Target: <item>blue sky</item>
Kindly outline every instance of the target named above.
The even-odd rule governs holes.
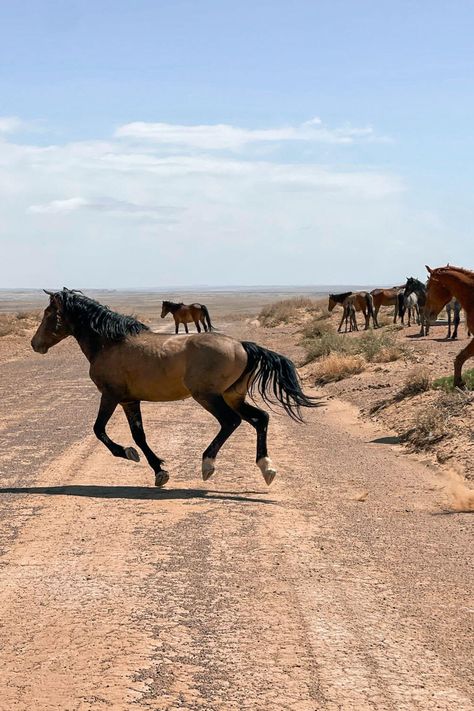
[[[263,2],[124,0],[93,2],[18,2],[0,5],[0,235],[6,257],[0,266],[0,286],[41,286],[114,287],[219,284],[396,283],[409,274],[423,276],[423,263],[472,265],[474,56],[472,45],[474,4],[470,2],[267,1]]]

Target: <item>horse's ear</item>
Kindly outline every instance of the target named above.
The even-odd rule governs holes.
[[[434,272],[433,271],[428,265],[425,265],[425,266],[427,270],[430,275]]]
[[[54,292],[44,289],[43,288],[44,293],[45,293],[50,296],[54,296]]]

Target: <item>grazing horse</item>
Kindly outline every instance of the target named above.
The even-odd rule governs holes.
[[[474,272],[462,268],[447,266],[434,269],[426,266],[430,276],[428,280],[425,309],[428,319],[435,319],[444,306],[454,297],[459,301],[466,314],[468,333],[474,333]],[[458,353],[454,361],[454,386],[463,387],[462,368],[465,361],[474,356],[474,338],[468,345]]]
[[[271,484],[277,473],[267,453],[268,413],[246,402],[246,397],[257,391],[265,402],[278,402],[294,420],[302,421],[300,407],[317,407],[320,399],[307,396],[302,391],[294,364],[286,357],[247,341],[238,341],[225,335],[206,333],[177,338],[154,333],[145,325],[131,317],[118,314],[81,293],[64,288],[57,292],[45,292],[51,297],[41,323],[31,341],[32,349],[41,354],[70,335],[74,336],[90,364],[89,375],[103,396],[93,431],[114,456],[139,461],[138,452],[132,447],[124,447],[111,440],[106,432],[106,425],[118,405],[122,406],[128,421],[134,441],[142,451],[155,474],[155,485],[162,487],[170,477],[162,467],[163,461],[151,450],[146,441],[140,407],[141,400],[157,402],[181,400],[191,397],[218,420],[221,429],[202,455],[202,476],[205,481],[214,473],[216,456],[224,443],[244,419],[257,431],[257,449],[256,462],[267,484]]]
[[[382,306],[394,306],[394,314],[393,323],[396,323],[397,317],[399,310],[399,295],[404,287],[395,287],[387,289],[375,289],[370,292],[373,299],[375,318],[377,321],[379,311]]]
[[[198,332],[201,333],[200,320],[205,331],[212,331],[213,327],[211,323],[209,312],[205,305],[196,303],[187,305],[181,302],[177,303],[169,301],[162,301],[162,307],[161,318],[165,318],[168,313],[172,313],[175,323],[175,333],[178,334],[180,322],[184,324],[185,332],[189,333],[187,324],[193,322]]]
[[[369,328],[371,317],[372,319],[374,327],[377,328],[378,326],[374,313],[374,306],[371,294],[365,291],[357,292],[349,291],[337,294],[329,294],[328,301],[328,309],[331,313],[337,304],[343,305],[347,298],[350,297],[354,305],[355,311],[362,311],[365,318],[365,331]],[[339,333],[345,318],[343,314],[338,330]]]

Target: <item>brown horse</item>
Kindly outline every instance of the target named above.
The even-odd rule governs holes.
[[[378,314],[381,306],[394,306],[394,314],[393,323],[396,323],[399,307],[399,294],[403,292],[404,286],[385,289],[375,289],[370,292],[373,298],[375,315],[375,319],[378,324]]]
[[[307,397],[303,392],[293,363],[286,357],[250,342],[236,340],[225,335],[205,333],[177,338],[151,332],[148,327],[131,317],[118,314],[80,293],[65,288],[57,292],[48,292],[50,301],[31,343],[36,352],[44,354],[53,346],[72,334],[90,363],[89,375],[103,396],[93,432],[115,456],[135,461],[139,460],[138,452],[132,447],[124,447],[112,441],[106,433],[106,425],[118,405],[122,406],[128,421],[134,441],[141,449],[155,473],[155,486],[162,486],[170,479],[162,467],[163,461],[151,450],[146,441],[140,409],[140,400],[160,402],[180,400],[191,397],[218,420],[221,429],[202,455],[202,476],[205,481],[213,474],[218,451],[244,419],[257,431],[257,464],[267,484],[271,484],[276,473],[267,451],[268,413],[246,402],[246,397],[257,391],[265,402],[278,402],[294,420],[302,421],[300,407],[318,407],[318,398]]]
[[[461,268],[448,265],[447,266],[434,269],[426,266],[430,275],[427,287],[427,292],[425,308],[425,315],[428,320],[435,320],[442,308],[451,301],[452,297],[457,298],[465,312],[468,332],[474,333],[474,272]],[[454,385],[461,388],[463,384],[462,375],[462,368],[466,360],[474,356],[474,338],[466,347],[459,352],[454,361]]]
[[[205,331],[212,331],[213,329],[208,309],[205,305],[196,303],[187,305],[181,302],[177,303],[169,301],[162,301],[162,307],[161,318],[165,318],[168,313],[172,313],[175,323],[175,333],[178,334],[180,322],[184,324],[185,332],[189,333],[187,324],[193,322],[198,332],[201,333],[200,320]]]
[[[355,292],[348,291],[336,294],[329,294],[328,301],[328,309],[331,313],[337,304],[344,305],[345,301],[350,297],[356,312],[362,312],[365,318],[365,331],[369,328],[371,317],[375,328],[378,326],[374,312],[374,306],[372,297],[370,293],[365,291]],[[346,316],[343,314],[338,330],[340,332]]]
[[[343,306],[343,317],[341,325],[343,321],[345,324],[345,333],[354,331],[359,331],[356,318],[356,311],[352,295],[345,299]]]

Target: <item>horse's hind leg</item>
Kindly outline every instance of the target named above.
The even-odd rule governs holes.
[[[146,458],[149,464],[155,472],[155,485],[160,487],[167,483],[169,479],[168,473],[162,469],[163,460],[156,456],[155,454],[147,444],[143,426],[140,404],[139,400],[128,403],[121,403],[128,421],[134,442],[139,446]]]
[[[214,473],[215,467],[215,459],[220,449],[233,432],[241,423],[242,417],[227,404],[222,395],[214,394],[193,393],[192,396],[197,402],[217,419],[221,427],[217,435],[203,453],[202,460],[202,477],[205,482]]]
[[[205,332],[209,331],[208,330],[205,320],[202,317],[201,322]]]
[[[186,322],[184,322],[184,326],[186,334],[190,333],[189,332],[189,330]]]
[[[238,405],[234,405],[233,407],[243,419],[251,425],[256,430],[257,436],[256,463],[262,473],[267,485],[270,485],[275,477],[277,472],[268,455],[267,446],[267,436],[269,417],[268,413],[242,400]]]
[[[199,320],[197,320],[195,321],[194,322],[198,333],[202,332],[201,331],[201,326],[200,328]]]
[[[139,460],[139,453],[132,447],[124,447],[112,441],[106,433],[106,426],[118,404],[116,400],[106,395],[102,395],[99,411],[93,428],[95,435],[111,452],[114,456],[124,458],[138,462]]]

